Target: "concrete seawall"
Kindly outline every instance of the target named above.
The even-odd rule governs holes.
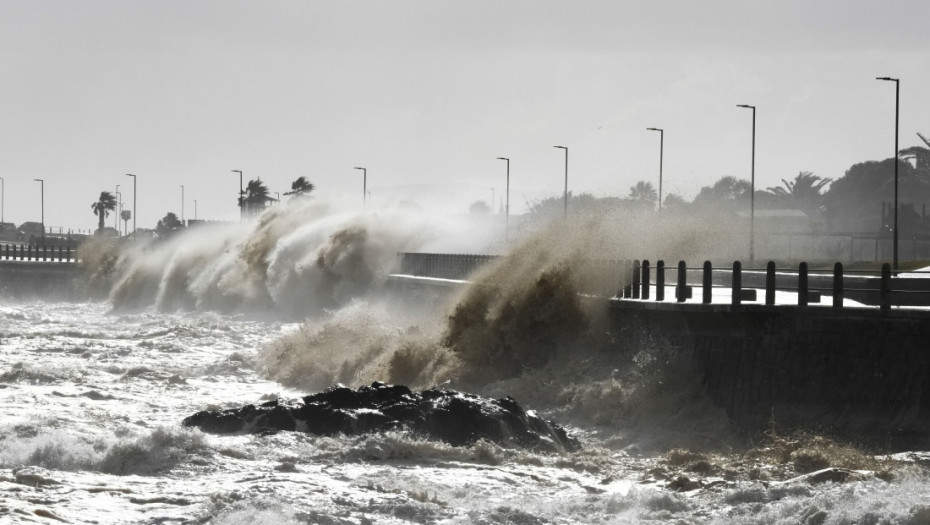
[[[27,298],[72,299],[77,297],[76,279],[80,274],[80,270],[77,264],[71,263],[16,261],[0,261],[0,297],[7,298]]]
[[[780,427],[818,427],[882,445],[930,446],[930,362],[930,312],[918,310],[843,309],[783,306],[775,308],[749,305],[741,307],[661,304],[614,300],[611,310],[617,324],[642,328],[687,353],[702,377],[708,395],[741,427],[758,432],[768,426],[772,417]]]

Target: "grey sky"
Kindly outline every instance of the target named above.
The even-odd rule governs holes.
[[[930,2],[922,1],[500,1],[60,1],[4,0],[0,5],[0,176],[6,179],[5,219],[16,222],[38,220],[39,178],[46,180],[46,225],[87,229],[97,223],[89,207],[99,192],[120,184],[124,202],[131,203],[131,172],[139,175],[139,227],[150,227],[169,210],[180,214],[180,184],[186,185],[186,217],[192,218],[195,198],[200,218],[236,218],[237,168],[282,193],[301,174],[316,184],[320,194],[361,204],[361,174],[352,167],[367,166],[373,201],[382,203],[406,198],[461,213],[471,202],[504,193],[504,166],[497,156],[512,158],[511,207],[519,213],[528,201],[561,194],[563,161],[556,144],[570,147],[569,187],[576,192],[624,196],[637,180],[658,181],[658,135],[645,127],[666,129],[665,192],[689,197],[724,174],[749,178],[751,113],[735,104],[757,105],[757,188],[773,186],[803,170],[838,179],[852,163],[889,157],[893,152],[894,84],[873,79],[885,75],[902,78],[901,147],[919,144],[915,131],[930,133],[930,31]]]

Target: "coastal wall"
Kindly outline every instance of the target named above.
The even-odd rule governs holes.
[[[919,310],[838,309],[819,307],[793,307],[676,305],[614,300],[610,308],[616,323],[657,335],[687,354],[702,375],[707,394],[741,427],[755,431],[767,428],[773,419],[782,429],[795,427],[816,428],[879,444],[930,445],[930,346],[930,312]]]
[[[52,299],[70,299],[76,297],[77,292],[75,279],[79,274],[80,270],[77,264],[71,263],[16,261],[0,261],[0,298],[32,298],[36,297]]]

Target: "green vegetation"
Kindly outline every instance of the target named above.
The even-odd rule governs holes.
[[[283,193],[286,195],[292,195],[296,197],[299,197],[309,193],[315,189],[315,185],[306,180],[305,176],[301,176],[291,183],[291,191]]]
[[[871,160],[855,164],[838,178],[825,177],[801,170],[793,179],[784,178],[779,186],[755,190],[754,199],[756,229],[762,231],[876,236],[890,237],[893,221],[894,177],[895,161],[898,165],[899,202],[898,217],[899,236],[903,239],[930,239],[930,218],[926,217],[926,204],[930,203],[930,140],[918,133],[919,138],[927,145],[901,149],[898,159]],[[751,182],[725,174],[711,185],[702,187],[690,203],[676,194],[667,194],[662,206],[664,214],[707,220],[709,224],[733,224],[737,221],[749,219]],[[631,188],[627,197],[595,197],[589,194],[569,194],[568,213],[575,216],[592,214],[621,212],[641,214],[652,213],[657,210],[658,196],[651,182],[639,181]],[[542,221],[560,218],[563,213],[563,196],[559,195],[528,204],[530,221]]]
[[[96,202],[92,203],[91,207],[94,213],[98,218],[98,234],[104,230],[105,219],[109,214],[109,212],[116,210],[117,202],[115,196],[107,191],[103,191]]]

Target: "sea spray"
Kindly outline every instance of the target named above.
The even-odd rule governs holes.
[[[355,298],[367,296],[378,290],[395,264],[397,252],[419,249],[430,244],[440,249],[450,237],[476,250],[485,245],[487,232],[475,232],[467,222],[441,219],[406,210],[383,210],[361,213],[336,209],[327,201],[311,198],[297,198],[271,208],[257,219],[238,223],[211,223],[195,226],[167,238],[144,242],[128,242],[117,248],[118,258],[114,263],[112,249],[107,256],[87,257],[84,273],[95,282],[113,282],[109,297],[116,310],[144,308],[153,305],[160,311],[190,310],[241,311],[269,311],[286,318],[303,318],[343,306]]]
[[[297,388],[319,390],[337,382],[355,386],[381,381],[423,388],[439,384],[494,397],[509,396],[575,424],[609,429],[611,446],[624,447],[636,442],[639,447],[662,449],[687,443],[699,448],[724,445],[733,435],[725,415],[704,397],[699,376],[688,366],[687,359],[661,338],[643,334],[617,333],[608,316],[606,299],[619,281],[618,268],[604,272],[604,251],[595,249],[610,245],[598,222],[592,220],[566,224],[554,224],[471,276],[472,284],[452,300],[447,314],[405,319],[395,310],[372,302],[357,302],[352,307],[334,311],[329,317],[308,321],[297,331],[263,348],[255,362],[270,377]]]
[[[321,390],[336,383],[358,386],[380,380],[422,388],[432,386],[439,378],[446,377],[456,361],[448,350],[437,345],[438,331],[428,323],[418,326],[397,326],[382,306],[356,300],[324,319],[311,319],[303,323],[297,331],[282,337],[261,349],[255,360],[258,367],[269,377],[286,385],[309,391]]]

